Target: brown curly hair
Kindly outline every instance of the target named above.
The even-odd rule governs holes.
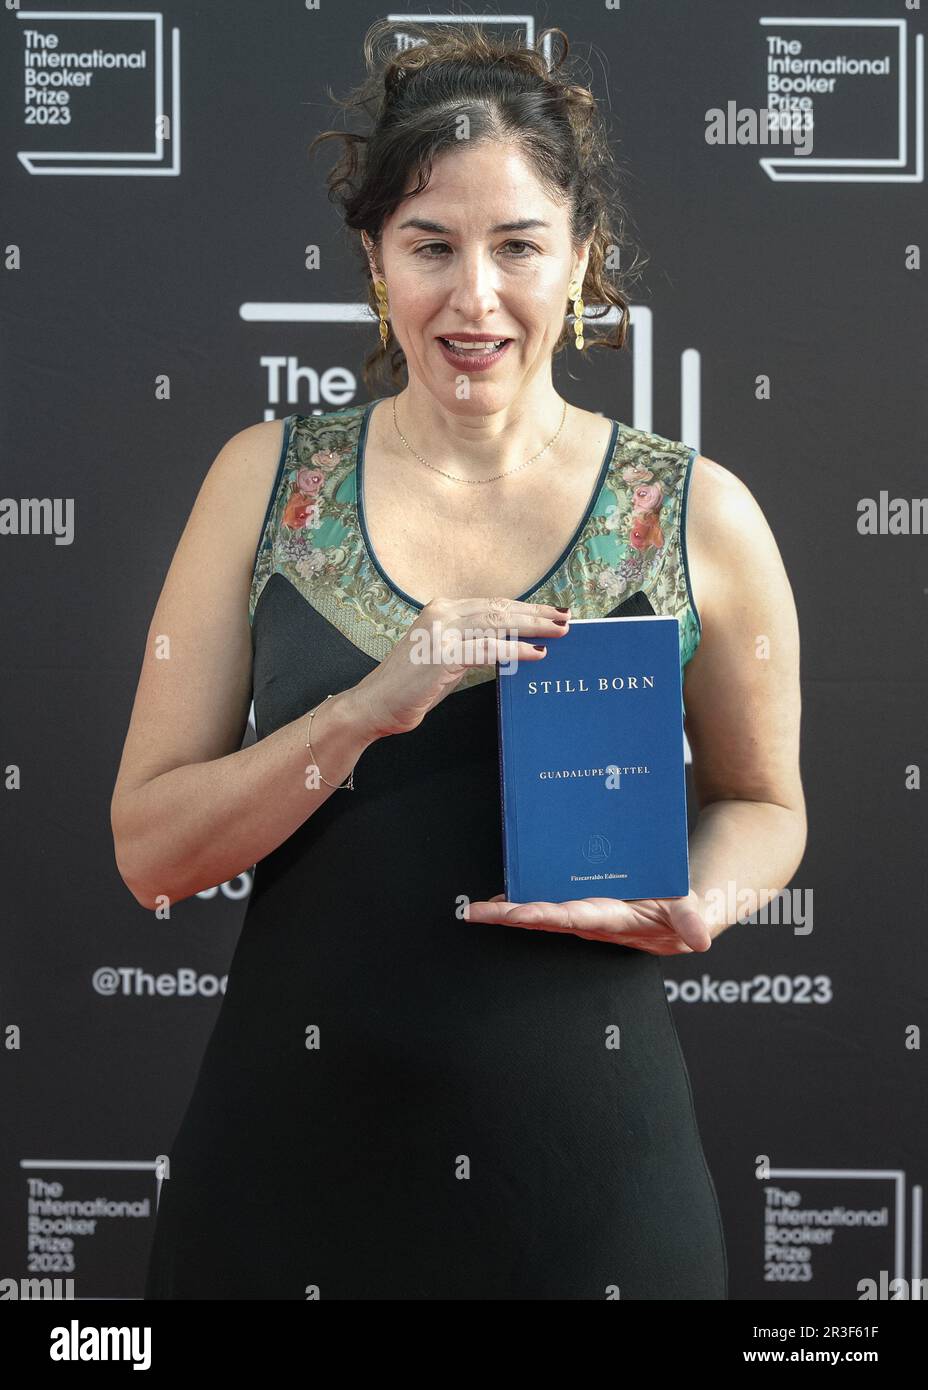
[[[620,314],[612,330],[585,340],[590,347],[624,348],[630,319],[626,289],[646,262],[636,250],[632,264],[625,267],[628,216],[611,187],[615,164],[594,97],[588,87],[571,79],[565,68],[570,43],[561,28],[544,29],[535,48],[491,37],[479,25],[417,25],[402,21],[403,33],[412,32],[419,42],[399,52],[378,47],[393,37],[394,21],[380,19],[369,28],[363,43],[368,77],[344,100],[328,96],[348,113],[362,113],[373,125],[368,134],[328,129],[312,140],[309,150],[332,138],[345,142],[342,156],[327,176],[328,199],[340,208],[345,227],[368,235],[378,255],[384,221],[401,202],[410,174],[417,173],[419,193],[429,180],[433,158],[445,149],[461,147],[457,132],[461,116],[468,118],[471,141],[490,140],[517,144],[552,198],[569,201],[571,234],[575,247],[593,237],[581,295],[586,305],[603,306],[592,318],[602,318],[614,307]],[[401,386],[406,358],[391,329],[386,346],[378,345],[364,361],[363,378],[372,394],[389,364],[391,386]],[[548,35],[560,38],[562,51],[550,68],[540,47]],[[370,309],[377,318],[376,298],[359,238]],[[559,352],[571,336],[566,322],[553,351]]]

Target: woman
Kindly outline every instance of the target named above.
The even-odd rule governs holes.
[[[621,310],[611,347],[624,344],[628,304],[605,265],[614,245],[602,178],[607,153],[591,96],[534,52],[495,44],[478,31],[426,30],[421,45],[375,66],[379,24],[365,42],[372,75],[358,103],[382,96],[370,140],[354,137],[330,184],[367,253],[383,346],[406,388],[367,405],[251,426],[227,442],[207,474],[156,608],[112,808],[117,860],[125,881],[145,907],[176,901],[258,865],[224,1000],[163,1184],[147,1298],[726,1299],[728,1274],[722,1227],[658,957],[706,949],[728,922],[713,906],[749,886],[765,901],[789,881],[803,853],[806,819],[798,766],[798,636],[792,594],[771,532],[745,485],[686,445],[568,405],[552,387],[552,355],[581,328],[582,299]],[[643,610],[677,615],[699,818],[690,843],[692,890],[686,898],[634,903],[605,898],[517,905],[502,900],[495,661],[539,662],[575,618]],[[418,632],[464,635],[500,634],[424,664],[411,655]],[[258,743],[240,749],[253,692]]]

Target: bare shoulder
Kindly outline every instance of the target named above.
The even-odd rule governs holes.
[[[764,512],[746,483],[735,472],[698,453],[693,464],[687,504],[686,537],[687,549],[697,606],[703,618],[722,603],[728,610],[737,591],[767,591],[772,598],[778,595],[782,598],[789,585],[779,548]]]
[[[254,500],[263,498],[265,502],[276,473],[283,441],[283,420],[278,419],[251,424],[228,438],[217,454],[204,482],[228,490],[228,502],[240,503],[246,517]]]
[[[693,753],[695,786],[700,807],[722,798],[769,802],[794,811],[797,825],[804,822],[805,810],[799,763],[800,707],[800,637],[795,600],[777,542],[760,505],[742,479],[713,460],[697,454],[692,472],[687,521],[687,544],[694,595],[702,622],[701,639],[685,673],[686,728]]]
[[[228,438],[217,453],[204,478],[188,526],[195,532],[198,544],[204,545],[220,517],[225,531],[224,545],[227,552],[236,555],[242,568],[250,574],[260,537],[260,532],[276,474],[283,443],[284,421],[278,419],[259,422],[245,427]]]
[[[710,540],[713,522],[727,529],[740,530],[741,525],[755,528],[766,523],[759,505],[747,485],[733,472],[708,457],[698,454],[694,460],[690,484],[688,505],[689,521],[694,533],[687,539],[694,543]]]
[[[278,420],[250,425],[230,437],[216,454],[203,479],[170,563],[149,628],[135,700],[114,793],[114,808],[140,784],[176,767],[222,756],[240,749],[251,696],[252,658],[249,619],[249,592],[260,531],[276,473],[283,437],[283,423]],[[171,660],[160,659],[164,639],[170,640]]]

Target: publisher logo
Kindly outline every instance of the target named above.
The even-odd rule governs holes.
[[[594,832],[584,842],[581,847],[582,856],[590,863],[604,863],[611,854],[612,846],[608,838],[599,832]]]

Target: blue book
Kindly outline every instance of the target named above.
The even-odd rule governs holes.
[[[689,892],[688,832],[685,775],[684,715],[678,620],[671,615],[572,620],[567,635],[547,641],[547,655],[536,662],[496,663],[504,861],[506,899],[513,902],[550,901],[595,897],[626,899],[680,897]]]

